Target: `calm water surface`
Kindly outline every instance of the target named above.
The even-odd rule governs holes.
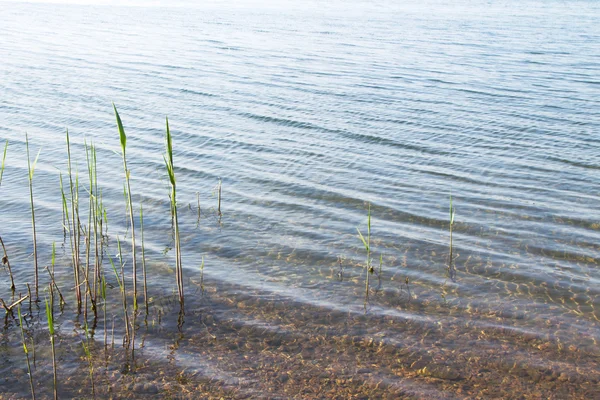
[[[230,363],[212,362],[193,334],[206,326],[222,337],[255,338],[274,353],[295,353],[284,345],[296,337],[304,359],[318,363],[329,347],[313,335],[335,340],[371,340],[394,354],[367,372],[356,358],[340,358],[337,373],[363,376],[364,386],[379,382],[391,392],[420,397],[511,395],[474,389],[497,371],[520,382],[516,390],[534,397],[539,378],[531,369],[550,376],[543,393],[587,397],[600,380],[600,267],[600,149],[600,5],[593,1],[431,1],[401,5],[388,0],[291,4],[215,4],[174,8],[116,7],[0,3],[0,139],[10,141],[0,197],[0,233],[8,248],[19,292],[32,279],[32,248],[25,141],[28,132],[32,157],[41,149],[34,180],[40,262],[47,265],[54,240],[59,250],[58,274],[66,289],[71,282],[70,253],[63,248],[59,172],[66,173],[65,129],[69,129],[82,182],[86,178],[84,140],[98,146],[99,174],[113,242],[127,233],[119,142],[111,102],[118,106],[128,137],[128,154],[136,213],[143,202],[150,290],[157,299],[175,288],[172,272],[168,186],[163,166],[164,118],[168,115],[173,136],[189,310],[180,353],[168,353],[176,316],[145,330],[145,356],[252,393],[265,393],[260,351],[245,360],[248,343],[214,350]],[[368,312],[363,316],[365,254],[355,228],[366,232],[368,202],[372,212],[372,247],[377,270],[381,254],[382,273],[373,275]],[[2,376],[24,367],[14,322],[3,330]],[[456,280],[447,278],[449,195],[456,208],[454,243]],[[290,396],[285,386],[295,383],[277,375],[271,384],[274,398]],[[17,382],[1,381],[7,393],[28,394],[26,375]],[[429,373],[432,365],[444,365],[461,374],[459,378]],[[72,373],[80,359],[66,351],[63,375]],[[215,187],[223,179],[222,219],[217,218]],[[66,316],[61,326],[66,342],[73,329],[73,317]],[[9,280],[1,279],[0,297],[10,299]],[[199,292],[201,258],[207,295]],[[209,322],[192,321],[211,310]],[[156,300],[156,310],[171,307]]]

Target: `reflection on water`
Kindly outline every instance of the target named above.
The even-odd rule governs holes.
[[[135,212],[142,202],[152,308],[147,320],[139,316],[136,360],[127,359],[120,346],[123,334],[118,285],[110,274],[108,321],[96,321],[97,393],[164,398],[208,393],[224,397],[427,397],[598,397],[600,324],[598,190],[600,115],[598,111],[598,5],[592,2],[430,2],[409,5],[334,2],[285,7],[266,3],[252,7],[142,8],[2,3],[0,23],[0,138],[10,141],[0,196],[0,234],[6,243],[19,293],[26,293],[25,282],[32,282],[32,248],[24,133],[28,131],[32,154],[42,149],[34,180],[40,262],[48,265],[53,241],[58,245],[56,272],[60,287],[72,297],[69,243],[63,241],[59,171],[66,172],[65,128],[69,128],[77,171],[85,177],[84,140],[98,148],[98,177],[107,211],[111,245],[105,251],[114,257],[116,236],[127,236],[119,142],[110,103],[116,102],[126,128]],[[162,160],[165,115],[169,116],[173,136],[187,293],[185,324],[178,330],[169,209],[168,187]],[[86,362],[82,357],[82,321],[71,303],[58,318],[63,395],[88,397]],[[7,317],[1,337],[2,387],[7,396],[27,396],[27,379],[16,321]],[[39,393],[52,394],[44,379],[51,374],[44,310],[26,302],[26,334],[36,340]],[[368,203],[372,208],[372,249],[375,268],[366,315],[363,306],[366,255],[355,229],[366,229]],[[450,193],[457,210],[453,236],[456,280],[447,277]],[[218,217],[215,185],[223,179],[222,219]],[[103,345],[105,325],[112,341],[106,366]],[[10,303],[10,281],[0,282],[0,297]]]

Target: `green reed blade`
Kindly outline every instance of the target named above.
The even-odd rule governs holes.
[[[126,136],[120,116],[114,103],[113,104],[114,111],[116,118],[116,120],[118,127],[120,137],[120,141],[123,154],[123,156],[125,155],[126,147],[126,143],[127,139]]]
[[[29,379],[30,387],[32,395],[32,399],[35,400],[35,393],[32,374],[28,348],[26,344],[25,334],[23,324],[23,318],[21,312],[21,306],[19,305],[17,309],[18,311],[19,322],[21,333],[22,341],[24,352],[26,356],[27,364]]]
[[[135,237],[135,229],[130,180],[130,171],[127,166],[126,153],[126,143],[127,139],[120,116],[114,103],[113,106],[118,127],[120,138],[122,153],[124,171],[126,183],[125,194],[126,192],[126,204],[129,210],[131,232],[132,254],[132,267],[133,275],[132,273],[133,293],[133,307],[136,312],[138,308],[137,297],[137,267]]]
[[[48,325],[48,328],[51,336],[55,335],[54,334],[54,328],[53,313],[50,304],[50,303],[47,298],[45,301],[46,309],[46,313]]]
[[[124,289],[121,283],[121,280],[118,272],[114,262],[110,254],[107,254],[109,261],[112,267],[118,284],[120,288],[121,292],[124,292]]]
[[[38,160],[41,149],[39,150],[32,167],[30,160],[28,136],[26,132],[26,145],[28,166],[29,178],[29,184],[30,200],[32,223],[33,247],[34,264],[35,284],[35,289],[36,299],[38,298],[39,292],[38,267],[37,244],[36,234],[35,213],[33,191],[33,181],[34,170]]]
[[[452,195],[450,195],[450,210],[449,208],[450,216],[450,222],[451,226],[454,222],[455,212],[455,210],[453,206]]]
[[[169,159],[169,165],[170,165],[172,169],[174,164],[173,161],[172,139],[170,132],[168,117],[166,117],[166,137],[167,155]]]
[[[369,252],[369,246],[366,240],[360,231],[358,227],[357,230],[357,231],[362,242],[367,252],[368,250]]]
[[[0,186],[1,186],[3,174],[5,167],[5,162],[7,153],[8,143],[9,143],[8,140],[6,140],[4,149],[2,163],[0,169]]]

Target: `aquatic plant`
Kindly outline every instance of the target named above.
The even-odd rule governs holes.
[[[54,399],[57,400],[58,398],[58,386],[57,371],[55,351],[55,333],[54,322],[53,309],[52,302],[49,302],[47,298],[45,302],[46,308],[46,314],[49,332],[50,338],[52,356],[53,372],[53,385]],[[50,285],[50,293],[52,293],[52,288]]]
[[[30,194],[31,218],[32,222],[33,244],[34,269],[35,279],[35,286],[36,300],[38,297],[39,289],[38,268],[37,245],[36,231],[35,218],[35,212],[33,192],[33,178],[35,169],[41,150],[39,150],[37,155],[32,165],[30,158],[29,147],[28,135],[26,133],[26,145],[28,165],[29,190]]]
[[[104,275],[103,275],[101,279],[100,292],[101,297],[103,301],[103,317],[104,339],[104,347],[105,357],[106,359],[107,343],[107,291],[106,293],[107,286],[106,279]]]
[[[164,157],[165,164],[171,188],[170,196],[171,204],[171,214],[173,222],[174,238],[174,242],[176,253],[176,278],[180,303],[182,312],[184,307],[184,298],[183,275],[182,263],[181,256],[180,237],[177,212],[176,189],[176,180],[174,171],[173,154],[172,138],[169,127],[168,118],[166,118],[166,153]]]
[[[25,355],[26,356],[27,368],[28,373],[31,392],[33,400],[35,400],[35,392],[33,378],[31,368],[31,364],[29,354],[29,349],[26,342],[24,326],[23,325],[23,321],[20,304],[17,309],[18,311],[19,324],[21,332],[22,344]]]
[[[14,293],[15,287],[15,285],[11,267],[10,264],[9,258],[7,254],[6,248],[1,236],[0,237],[0,243],[2,247],[3,251],[2,264],[7,266],[8,271],[11,281],[11,289]]]
[[[97,169],[97,152],[94,144],[84,141],[87,172],[87,179],[81,181],[81,187],[88,193],[87,208],[80,209],[80,182],[76,164],[75,147],[71,148],[71,135],[66,130],[67,172],[59,172],[59,179],[63,240],[63,244],[72,262],[74,284],[68,285],[74,289],[77,306],[77,315],[84,315],[78,330],[86,334],[81,342],[90,372],[92,397],[101,388],[94,388],[94,355],[93,337],[97,322],[98,295],[102,298],[105,359],[108,367],[109,355],[107,351],[109,330],[107,318],[111,285],[107,281],[101,266],[103,256],[108,256],[119,287],[123,312],[125,357],[128,369],[135,365],[134,358],[136,335],[136,306],[132,315],[128,305],[137,303],[136,267],[131,275],[124,273],[128,267],[121,246],[122,237],[116,236],[116,244],[120,266],[116,265],[108,251],[108,229],[103,236],[103,227],[109,228],[107,213],[102,203],[102,194],[99,188]],[[56,242],[52,242],[51,258],[45,266],[38,265],[37,224],[33,183],[34,174],[41,151],[39,149],[35,158],[31,157],[29,139],[25,136],[28,162],[29,198],[32,216],[35,268],[35,284],[25,283],[28,293],[9,306],[0,298],[0,305],[6,310],[8,319],[17,306],[29,298],[29,309],[26,319],[35,318],[35,302],[40,294],[39,286],[43,281],[39,276],[39,269],[44,268],[47,273],[48,296],[45,300],[47,323],[52,354],[54,397],[58,397],[58,350],[55,307],[56,294],[60,299],[60,311],[64,311],[70,300],[68,294],[60,290],[60,273]],[[182,330],[184,310],[184,289],[180,232],[177,197],[177,184],[174,169],[173,143],[168,120],[166,118],[166,150],[164,158],[170,184],[170,203],[173,225],[177,282],[180,307],[178,326]],[[131,172],[127,167],[126,137],[116,106],[113,105],[121,142],[121,153],[125,178],[123,191],[129,213],[127,227],[132,229],[132,253],[136,251],[130,178]],[[35,388],[32,372],[36,367],[35,347],[40,343],[28,336],[25,319],[21,317],[21,333],[25,354],[27,358],[32,396],[35,397]],[[146,316],[149,311],[149,301],[145,251],[144,212],[142,204],[139,211],[141,242],[141,266],[143,273]],[[0,243],[4,251],[2,261],[8,268],[14,293],[15,285],[5,243],[0,236]],[[204,294],[204,256],[200,266],[201,277],[200,288]],[[221,178],[217,190],[218,199],[217,210],[221,215]],[[4,156],[0,172],[0,180],[3,173],[8,143],[4,147]],[[131,277],[134,286],[133,293],[126,287]],[[93,321],[88,319],[89,304],[94,312]],[[200,219],[200,201],[198,192],[197,206]],[[114,341],[115,320],[113,316],[113,345]]]
[[[365,238],[357,226],[357,230],[358,234],[365,248],[366,254],[366,261],[365,268],[366,272],[365,285],[365,291],[364,308],[366,313],[369,297],[369,279],[374,270],[372,265],[371,252],[371,206],[369,202],[368,209],[367,234],[367,238]]]
[[[95,398],[95,393],[94,370],[94,366],[91,351],[90,343],[91,341],[87,321],[84,325],[85,340],[82,339],[82,346],[88,362],[88,369],[91,385],[92,393],[92,397]]]
[[[217,210],[218,216],[222,216],[221,207],[222,189],[222,181],[220,177],[219,178],[219,179],[217,187],[218,207]]]
[[[132,199],[131,195],[130,176],[131,171],[127,168],[126,149],[127,139],[122,122],[116,107],[113,102],[113,106],[118,128],[120,139],[122,153],[123,165],[125,175],[127,204],[129,210],[131,231],[132,253],[132,267],[133,275],[132,273],[133,289],[133,306],[135,312],[138,308],[137,299],[137,270],[136,257],[135,234],[135,229],[133,211]]]
[[[5,167],[5,162],[7,153],[8,143],[9,143],[8,140],[6,140],[4,149],[3,154],[2,162],[0,168],[0,185],[1,187],[3,174]]]
[[[2,264],[7,266],[9,274],[11,281],[11,290],[14,291],[15,287],[14,280],[8,257],[4,243],[0,236],[0,242],[2,246],[4,253],[2,259]],[[5,163],[7,152],[8,144],[8,140],[6,140],[3,155],[2,161],[0,169],[0,185],[1,187],[3,174],[5,167]]]
[[[68,130],[66,130],[67,162],[69,182],[69,186],[71,209],[71,221],[69,221],[68,208],[66,205],[66,200],[62,186],[62,175],[61,178],[61,189],[63,196],[63,205],[67,221],[70,226],[69,233],[69,238],[71,247],[74,283],[78,311],[80,312],[82,304],[81,285],[79,273],[80,267],[80,250],[79,246],[80,242],[80,235],[78,199],[78,176],[76,175],[75,185],[73,182],[70,139]]]
[[[202,260],[200,268],[201,274],[200,284],[201,292],[204,296],[204,290],[205,292],[204,285],[204,265],[205,265],[204,261],[204,257],[202,257]]]
[[[146,261],[145,255],[144,236],[143,212],[143,206],[140,202],[140,217],[139,215],[140,221],[141,240],[142,262],[143,284],[145,311],[147,316],[149,309],[149,305],[147,289]]]
[[[454,281],[456,276],[456,269],[454,264],[453,243],[453,231],[455,215],[455,210],[452,199],[452,195],[450,195],[449,220],[449,255],[447,269],[448,277]]]
[[[124,272],[124,264],[122,255],[122,251],[119,236],[117,236],[118,255],[120,266],[121,272],[120,276],[111,257],[109,256],[109,261],[111,264],[121,291],[122,297],[122,303],[125,325],[126,334],[125,339],[126,343],[129,343],[130,337],[129,325],[128,310],[127,301]]]
[[[46,271],[48,271],[48,275],[50,276],[50,292],[54,297],[54,290],[55,288],[58,293],[58,295],[60,299],[60,307],[62,308],[67,303],[56,283],[56,281],[54,278],[54,272],[52,271],[47,267],[45,267]]]
[[[102,212],[101,205],[99,201],[97,178],[97,163],[96,148],[92,142],[89,146],[85,142],[86,158],[88,168],[89,188],[88,224],[86,230],[86,271],[85,269],[87,288],[87,293],[90,297],[91,304],[95,317],[98,311],[96,307],[98,291],[98,284],[100,280],[100,270],[101,266],[100,251],[100,247],[101,241],[98,236],[99,224],[102,219]],[[92,234],[94,243],[94,256],[93,285],[90,285],[90,278],[89,274],[91,253],[91,248]]]

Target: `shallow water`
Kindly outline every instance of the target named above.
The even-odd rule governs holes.
[[[328,365],[336,376],[351,376],[373,390],[418,397],[507,396],[517,393],[590,397],[599,377],[600,295],[598,192],[600,125],[600,6],[594,2],[549,1],[457,2],[430,1],[407,4],[335,1],[323,3],[182,6],[173,8],[52,5],[0,2],[0,139],[10,141],[0,197],[0,234],[7,245],[18,289],[32,281],[32,246],[24,132],[28,133],[32,158],[41,149],[34,182],[40,264],[49,264],[52,241],[59,250],[57,277],[64,286],[72,285],[70,254],[63,246],[59,171],[66,172],[65,129],[69,129],[82,182],[87,179],[83,143],[93,141],[98,149],[98,177],[107,209],[114,256],[114,237],[126,235],[126,223],[119,141],[110,102],[117,104],[127,133],[134,208],[143,203],[151,295],[158,300],[174,289],[170,235],[168,185],[163,167],[164,117],[168,115],[173,136],[188,304],[180,352],[164,352],[179,333],[169,304],[156,328],[144,328],[146,345],[139,355],[150,363],[168,359],[174,370],[195,370],[187,380],[220,382],[232,396],[315,397],[296,388],[323,387],[352,395],[362,390],[345,381],[313,382],[327,355],[342,354]],[[364,316],[365,254],[355,228],[366,232],[368,203],[372,213],[372,247],[376,271],[382,255],[382,273],[372,275],[368,312]],[[23,368],[23,355],[9,348],[18,341],[16,323],[3,329],[3,372]],[[453,239],[457,279],[447,277],[450,193],[457,211]],[[282,362],[289,371],[301,371],[297,381],[260,368]],[[60,325],[67,343],[76,323],[68,311]],[[27,393],[26,376],[16,383],[2,382],[7,392]],[[223,183],[222,218],[218,219],[215,187],[220,177]],[[64,361],[65,375],[82,361],[69,352]],[[10,298],[9,279],[0,281],[0,298]],[[201,257],[207,294],[199,292]],[[458,371],[458,376],[433,372],[432,366]],[[495,382],[506,392],[485,392]],[[233,362],[244,364],[244,370],[227,367]],[[119,315],[118,294],[111,314]],[[292,361],[297,349],[304,361]],[[156,300],[153,317],[163,308]],[[518,383],[499,385],[507,377]]]

